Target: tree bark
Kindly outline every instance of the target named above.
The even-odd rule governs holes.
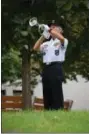
[[[23,46],[22,55],[22,89],[23,103],[23,109],[26,110],[32,108],[32,102],[31,93],[30,78],[31,77],[30,74],[30,59],[29,50],[24,47]]]

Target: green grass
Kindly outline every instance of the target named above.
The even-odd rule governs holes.
[[[12,133],[19,132],[25,133],[28,132],[89,132],[89,111],[72,111],[68,112],[62,111],[37,111],[25,111],[21,112],[2,112],[2,132],[14,132]]]

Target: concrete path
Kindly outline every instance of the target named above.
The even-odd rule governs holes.
[[[72,108],[72,110],[82,110],[80,109],[85,110],[89,110],[89,82],[86,82],[86,80],[80,76],[77,76],[78,80],[78,82],[74,81],[69,81],[68,79],[66,84],[63,84],[63,90],[64,96],[64,100],[68,99],[72,99],[74,102]],[[37,86],[35,87],[34,91],[34,95],[38,97],[42,98],[42,86],[41,79],[42,78],[38,77],[39,81]]]

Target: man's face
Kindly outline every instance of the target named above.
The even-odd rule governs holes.
[[[55,31],[62,33],[61,29],[57,26],[53,25],[49,28],[56,30]],[[56,38],[54,36],[51,37]]]
[[[49,28],[54,29],[58,26],[52,25],[50,25],[52,26]]]
[[[58,32],[62,33],[62,29],[58,26],[53,25],[49,28],[56,30]]]

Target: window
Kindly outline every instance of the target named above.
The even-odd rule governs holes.
[[[1,90],[1,95],[4,96],[6,95],[6,90]]]
[[[16,96],[21,96],[22,95],[22,91],[13,90],[13,95]]]

